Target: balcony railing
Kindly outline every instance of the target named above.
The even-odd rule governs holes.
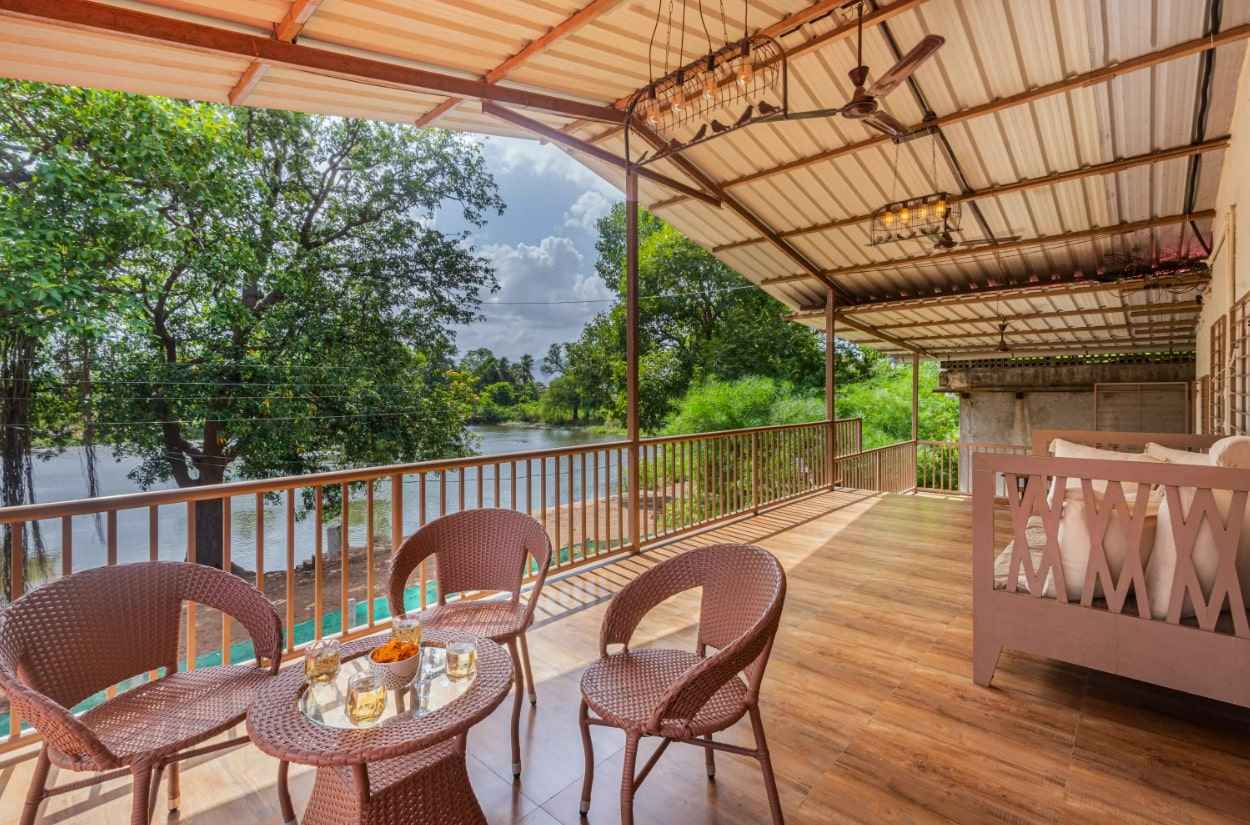
[[[327,472],[309,475],[38,504],[0,510],[0,527],[7,529],[10,592],[18,595],[42,583],[90,567],[139,561],[201,559],[197,525],[208,502],[220,524],[221,562],[268,595],[284,617],[287,656],[294,656],[306,642],[332,634],[347,638],[374,633],[390,624],[386,587],[389,551],[426,522],[448,513],[480,507],[504,507],[529,513],[545,525],[555,550],[551,572],[560,573],[831,487],[826,454],[831,429],[843,474],[863,461],[883,463],[886,484],[896,478],[897,459],[889,450],[861,452],[861,420],[844,420],[642,439],[639,445],[639,545],[630,542],[629,441],[617,441],[562,448]],[[179,660],[184,668],[249,661],[254,655],[246,634],[236,623],[200,605],[186,604]],[[421,608],[438,598],[434,580],[424,564],[405,596],[406,608]],[[0,750],[18,746],[29,738],[30,728],[0,707],[0,729],[9,728]],[[85,701],[84,708],[144,680],[140,677]],[[45,540],[45,553],[27,552],[35,526]]]
[[[1030,448],[1026,445],[984,442],[934,441],[921,440],[917,446],[917,490],[929,492],[940,492],[971,495],[972,457],[974,453],[1012,454],[1027,455]]]

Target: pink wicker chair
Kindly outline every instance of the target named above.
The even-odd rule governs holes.
[[[432,521],[408,538],[394,554],[390,579],[390,607],[393,615],[403,611],[403,596],[409,578],[426,558],[435,555],[438,604],[421,613],[422,626],[439,631],[463,633],[488,638],[509,648],[517,676],[511,725],[513,776],[520,776],[519,717],[526,688],[532,705],[537,702],[526,637],[550,564],[553,551],[544,526],[528,515],[513,510],[485,508],[454,513]],[[508,592],[511,598],[447,601],[447,596],[468,591]],[[528,557],[532,557],[537,566],[537,579],[524,604],[519,600]]]
[[[258,690],[276,673],[281,657],[282,631],[279,617],[264,595],[233,574],[198,565],[178,562],[145,562],[92,569],[58,580],[26,594],[0,613],[0,683],[16,713],[37,729],[44,739],[20,823],[31,825],[44,798],[130,773],[134,778],[131,825],[146,825],[151,822],[162,772],[169,766],[169,810],[179,807],[178,761],[243,742],[245,737],[187,750],[241,722]],[[216,608],[240,621],[248,632],[263,666],[234,665],[177,672],[181,608],[184,600]],[[78,716],[68,710],[86,698],[125,679],[163,667],[166,675],[122,693]],[[51,763],[68,770],[101,772],[97,776],[49,789],[46,784]]]
[[[601,659],[586,670],[581,680],[582,701],[578,712],[586,761],[580,813],[589,812],[595,763],[589,725],[621,728],[627,736],[620,796],[622,825],[633,825],[633,796],[672,740],[704,747],[709,780],[715,776],[715,749],[752,757],[760,762],[774,825],[784,822],[758,704],[759,689],[783,608],[787,580],[781,566],[769,552],[751,545],[717,545],[692,550],[654,566],[621,590],[610,603],[601,629]],[[670,649],[631,650],[628,643],[641,620],[654,607],[674,595],[701,586],[702,592],[696,653]],[[756,744],[754,750],[712,740],[712,735],[729,727],[749,713]],[[639,741],[649,735],[664,739],[638,775],[634,775]],[[609,654],[609,645],[623,644],[622,652]],[[707,656],[709,646],[717,651]]]

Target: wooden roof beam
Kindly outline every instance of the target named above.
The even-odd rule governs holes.
[[[293,43],[324,0],[294,0],[282,20],[275,24],[273,36],[277,39],[289,43]],[[239,106],[244,104],[248,98],[268,72],[269,64],[260,60],[254,60],[243,73],[238,81],[228,94],[228,99],[231,105]]]
[[[1191,336],[1183,339],[1160,339],[1150,340],[1116,339],[1101,342],[1030,345],[1024,344],[1013,347],[1004,352],[995,347],[938,348],[932,356],[940,360],[950,356],[957,358],[969,355],[991,355],[999,358],[1032,357],[1045,356],[1051,354],[1120,354],[1170,352],[1187,355],[1193,351],[1195,344]],[[902,349],[879,349],[884,354],[903,355]]]
[[[1208,37],[1201,37],[1057,81],[944,115],[926,123],[916,124],[913,128],[935,127],[943,128],[972,119],[1076,89],[1108,81],[1118,76],[1182,58],[1218,47],[1250,38],[1250,23],[1233,27]],[[833,148],[738,177],[725,183],[725,188],[729,189],[762,179],[858,152],[888,142],[889,138],[884,135],[876,135],[867,139]],[[657,205],[657,209],[671,205],[677,201],[670,201]]]
[[[1145,316],[1195,313],[1201,311],[1202,303],[1195,301],[1148,304],[1137,306],[1127,305],[1092,307],[1056,311],[968,317],[955,317],[876,325],[876,330],[889,331],[984,324],[996,325],[1004,321],[1009,323],[1040,320],[1048,320],[1098,315],[1126,313],[1130,316]],[[824,312],[822,308],[793,313],[788,317],[792,320],[823,320]]]
[[[594,146],[554,128],[541,123],[507,108],[484,100],[482,104],[483,113],[512,124],[544,138],[561,144],[603,162],[624,169],[627,165],[624,159],[620,158],[604,149]],[[713,206],[720,207],[721,203],[718,197],[682,183],[646,168],[638,168],[637,173],[641,177],[703,201]]]
[[[1093,177],[1113,174],[1143,165],[1149,165],[1227,148],[1230,137],[1224,136],[1206,141],[1143,154],[1099,164],[1087,165],[1076,169],[1033,178],[1028,178],[963,194],[952,194],[947,198],[950,204],[993,197]],[[781,237],[788,238],[852,226],[873,220],[874,212],[780,232]],[[740,240],[714,247],[716,253],[766,242],[766,239],[757,237]],[[652,211],[674,202],[668,199],[652,207]]]
[[[943,252],[825,270],[820,274],[826,278],[832,278],[909,266],[929,264],[959,258],[973,257],[990,253],[999,254],[1031,247],[1078,242],[1172,225],[1213,218],[1216,210],[1210,209],[1186,214],[1179,214],[1049,236],[1043,236],[986,246],[963,249],[958,248]],[[787,283],[809,279],[812,275],[806,273],[766,279],[760,283],[765,286]]]
[[[1192,334],[1196,318],[1187,322],[1149,323],[1130,324],[1126,323],[1093,325],[1057,328],[1046,328],[1008,327],[1005,333],[1008,339],[1024,336],[1061,336],[1068,340],[1075,336],[1105,332],[1137,330],[1145,337],[1154,337],[1172,335],[1182,332]],[[994,340],[1002,334],[998,329],[967,333],[937,333],[902,337],[898,339],[909,343],[924,342],[972,340],[989,338]],[[942,349],[940,344],[925,343],[933,349]]]
[[[1185,272],[1187,273],[1127,277],[1105,281],[1078,279],[1020,284],[1004,284],[927,296],[894,298],[877,301],[866,301],[839,309],[840,315],[855,315],[928,309],[950,306],[966,306],[979,303],[1021,300],[1062,295],[1075,295],[1102,292],[1127,292],[1157,288],[1180,289],[1201,287],[1210,281],[1210,275],[1204,272]],[[823,306],[807,306],[803,311],[823,311]]]
[[[503,79],[515,69],[559,40],[574,33],[618,5],[623,0],[594,0],[587,5],[524,46],[521,50],[507,58],[488,72],[483,79],[487,84],[494,84]],[[463,102],[463,98],[449,97],[416,120],[416,126],[423,127],[433,125],[442,115],[450,111]]]
[[[489,84],[482,81],[350,53],[321,49],[178,18],[85,0],[59,0],[53,4],[42,0],[0,0],[0,12],[19,15],[33,20],[134,37],[173,46],[259,60],[300,70],[369,84],[442,95],[494,101],[538,110],[563,117],[622,123],[625,115],[614,108],[548,94]]]

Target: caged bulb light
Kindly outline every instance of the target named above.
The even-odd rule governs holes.
[[[714,59],[709,57],[708,65],[703,77],[702,85],[703,87],[703,98],[710,104],[714,104],[719,96],[719,83],[716,75]]]
[[[888,210],[881,215],[882,224],[887,228],[892,227],[895,221],[895,212]]]
[[[928,206],[925,204],[920,204],[916,210],[916,216],[919,221],[924,222],[928,220]]]
[[[671,100],[671,105],[674,111],[680,113],[684,111],[686,106],[685,85],[685,79],[682,74],[678,74],[672,91]]]
[[[754,70],[752,58],[748,47],[744,45],[740,58],[740,62],[736,74],[736,82],[739,88],[744,92],[749,91],[754,75]]]
[[[945,217],[948,209],[948,205],[945,198],[939,198],[934,205],[934,213],[936,217],[941,218]]]
[[[899,209],[898,215],[898,219],[901,224],[906,224],[910,222],[911,216],[911,210],[906,206],[904,206]]]

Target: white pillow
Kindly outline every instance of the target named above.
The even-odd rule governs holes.
[[[1175,464],[1209,466],[1213,466],[1212,458],[1208,453],[1194,452],[1167,447],[1153,442],[1148,442],[1145,449],[1145,454],[1162,461]]]
[[[1245,469],[1250,467],[1250,436],[1242,436],[1229,436],[1219,440],[1212,445],[1209,452],[1211,463],[1216,466]]]
[[[1126,461],[1158,461],[1162,460],[1144,453],[1136,452],[1131,453],[1102,449],[1057,438],[1050,443],[1050,451],[1055,458],[1069,458]]]
[[[1086,519],[1086,510],[1088,506],[1080,480],[1069,480],[1057,535],[1068,600],[1080,601],[1089,564],[1092,547],[1090,532]],[[1113,583],[1119,581],[1132,541],[1131,517],[1125,516],[1122,505],[1113,512],[1102,543]],[[1149,494],[1147,514],[1140,541],[1143,569],[1147,569],[1155,541],[1153,516],[1159,506],[1160,494]],[[1138,484],[1119,481],[1127,507],[1131,512],[1135,505]],[[1099,512],[1109,505],[1105,499],[1106,485],[1112,482],[1093,480],[1094,496]],[[1103,596],[1102,577],[1095,580],[1094,599]],[[1053,581],[1048,581],[1043,595],[1054,597]]]
[[[1169,504],[1166,499],[1160,507],[1154,547],[1146,572],[1146,580],[1152,616],[1159,620],[1167,617],[1178,557]],[[1220,560],[1211,525],[1204,520],[1196,538],[1192,557],[1199,584],[1205,598],[1209,598]],[[1250,604],[1250,506],[1247,506],[1237,551],[1236,568],[1243,598]],[[1227,519],[1233,491],[1214,489],[1212,494],[1221,517]],[[1196,495],[1196,488],[1185,487],[1178,490],[1183,513],[1190,514]],[[1196,615],[1191,601],[1186,595],[1180,616],[1187,618]]]

